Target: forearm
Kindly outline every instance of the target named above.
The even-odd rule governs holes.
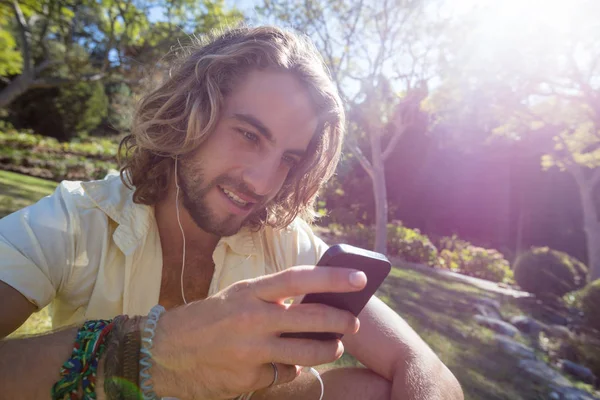
[[[409,359],[398,360],[392,385],[392,400],[463,400],[464,398],[460,385],[454,376],[444,364],[436,357],[429,357],[426,355]]]
[[[380,376],[365,368],[337,368],[320,372],[324,383],[325,391],[324,399],[357,400],[390,400],[391,383]],[[305,372],[292,382],[257,392],[252,396],[252,400],[274,400],[278,399],[293,400],[318,400],[321,393],[321,387],[315,376]]]
[[[49,398],[53,384],[58,380],[61,366],[69,357],[72,352],[75,339],[77,332],[77,328],[70,328],[49,334],[19,339],[3,339],[0,343],[0,384],[3,398],[36,399]],[[100,393],[99,399],[103,399],[102,382],[102,363],[100,363],[98,372],[97,393]]]
[[[460,386],[455,378],[432,350],[409,325],[406,321],[377,298],[373,297],[367,306],[360,314],[361,328],[357,335],[344,338],[345,348],[366,366],[378,374],[392,382],[392,399],[411,400],[433,400],[444,399],[459,400],[463,398]]]

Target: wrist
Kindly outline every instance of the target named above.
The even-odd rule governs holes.
[[[147,371],[151,377],[147,382],[152,385],[154,391],[159,398],[166,397],[186,398],[182,392],[182,386],[178,379],[178,374],[171,361],[171,355],[175,354],[171,346],[168,332],[173,312],[165,312],[157,321],[152,342],[151,355],[151,368]],[[148,333],[144,332],[144,328],[148,326],[148,321],[149,317],[143,317],[140,323],[140,328],[142,333],[142,337],[147,337]],[[140,383],[143,378],[140,374]],[[145,357],[142,353],[141,358]]]

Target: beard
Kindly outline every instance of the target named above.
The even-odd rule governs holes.
[[[194,221],[197,226],[206,232],[222,237],[231,236],[239,232],[241,228],[247,225],[252,218],[265,210],[264,198],[256,195],[252,190],[248,188],[247,184],[240,179],[232,177],[226,174],[221,175],[209,182],[205,182],[204,175],[201,166],[193,166],[184,164],[178,176],[179,183],[183,201],[183,205]],[[221,190],[219,186],[230,188],[253,199],[253,210],[244,218],[232,214],[220,217],[208,206],[207,195],[212,190]]]

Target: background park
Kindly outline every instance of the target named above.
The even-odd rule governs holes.
[[[128,131],[136,101],[167,74],[170,61],[213,28],[245,22],[251,24],[273,23],[306,33],[317,44],[346,103],[348,136],[338,173],[318,198],[319,221],[316,230],[328,243],[349,243],[386,253],[395,265],[378,295],[410,323],[457,376],[468,399],[600,399],[600,45],[600,1],[594,0],[261,0],[0,0],[0,218],[51,193],[61,180],[102,179],[116,164],[118,142]],[[44,332],[51,328],[46,308],[29,319],[13,336]],[[335,364],[358,364],[347,354]]]

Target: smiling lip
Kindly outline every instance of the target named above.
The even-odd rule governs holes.
[[[244,196],[234,191],[235,195],[239,197],[243,200],[249,202],[244,207],[235,202],[224,192],[223,188],[219,186],[219,190],[221,194],[227,201],[228,207],[230,211],[235,214],[247,214],[252,207],[255,203],[249,200],[249,196]],[[231,191],[230,188],[226,190]]]

